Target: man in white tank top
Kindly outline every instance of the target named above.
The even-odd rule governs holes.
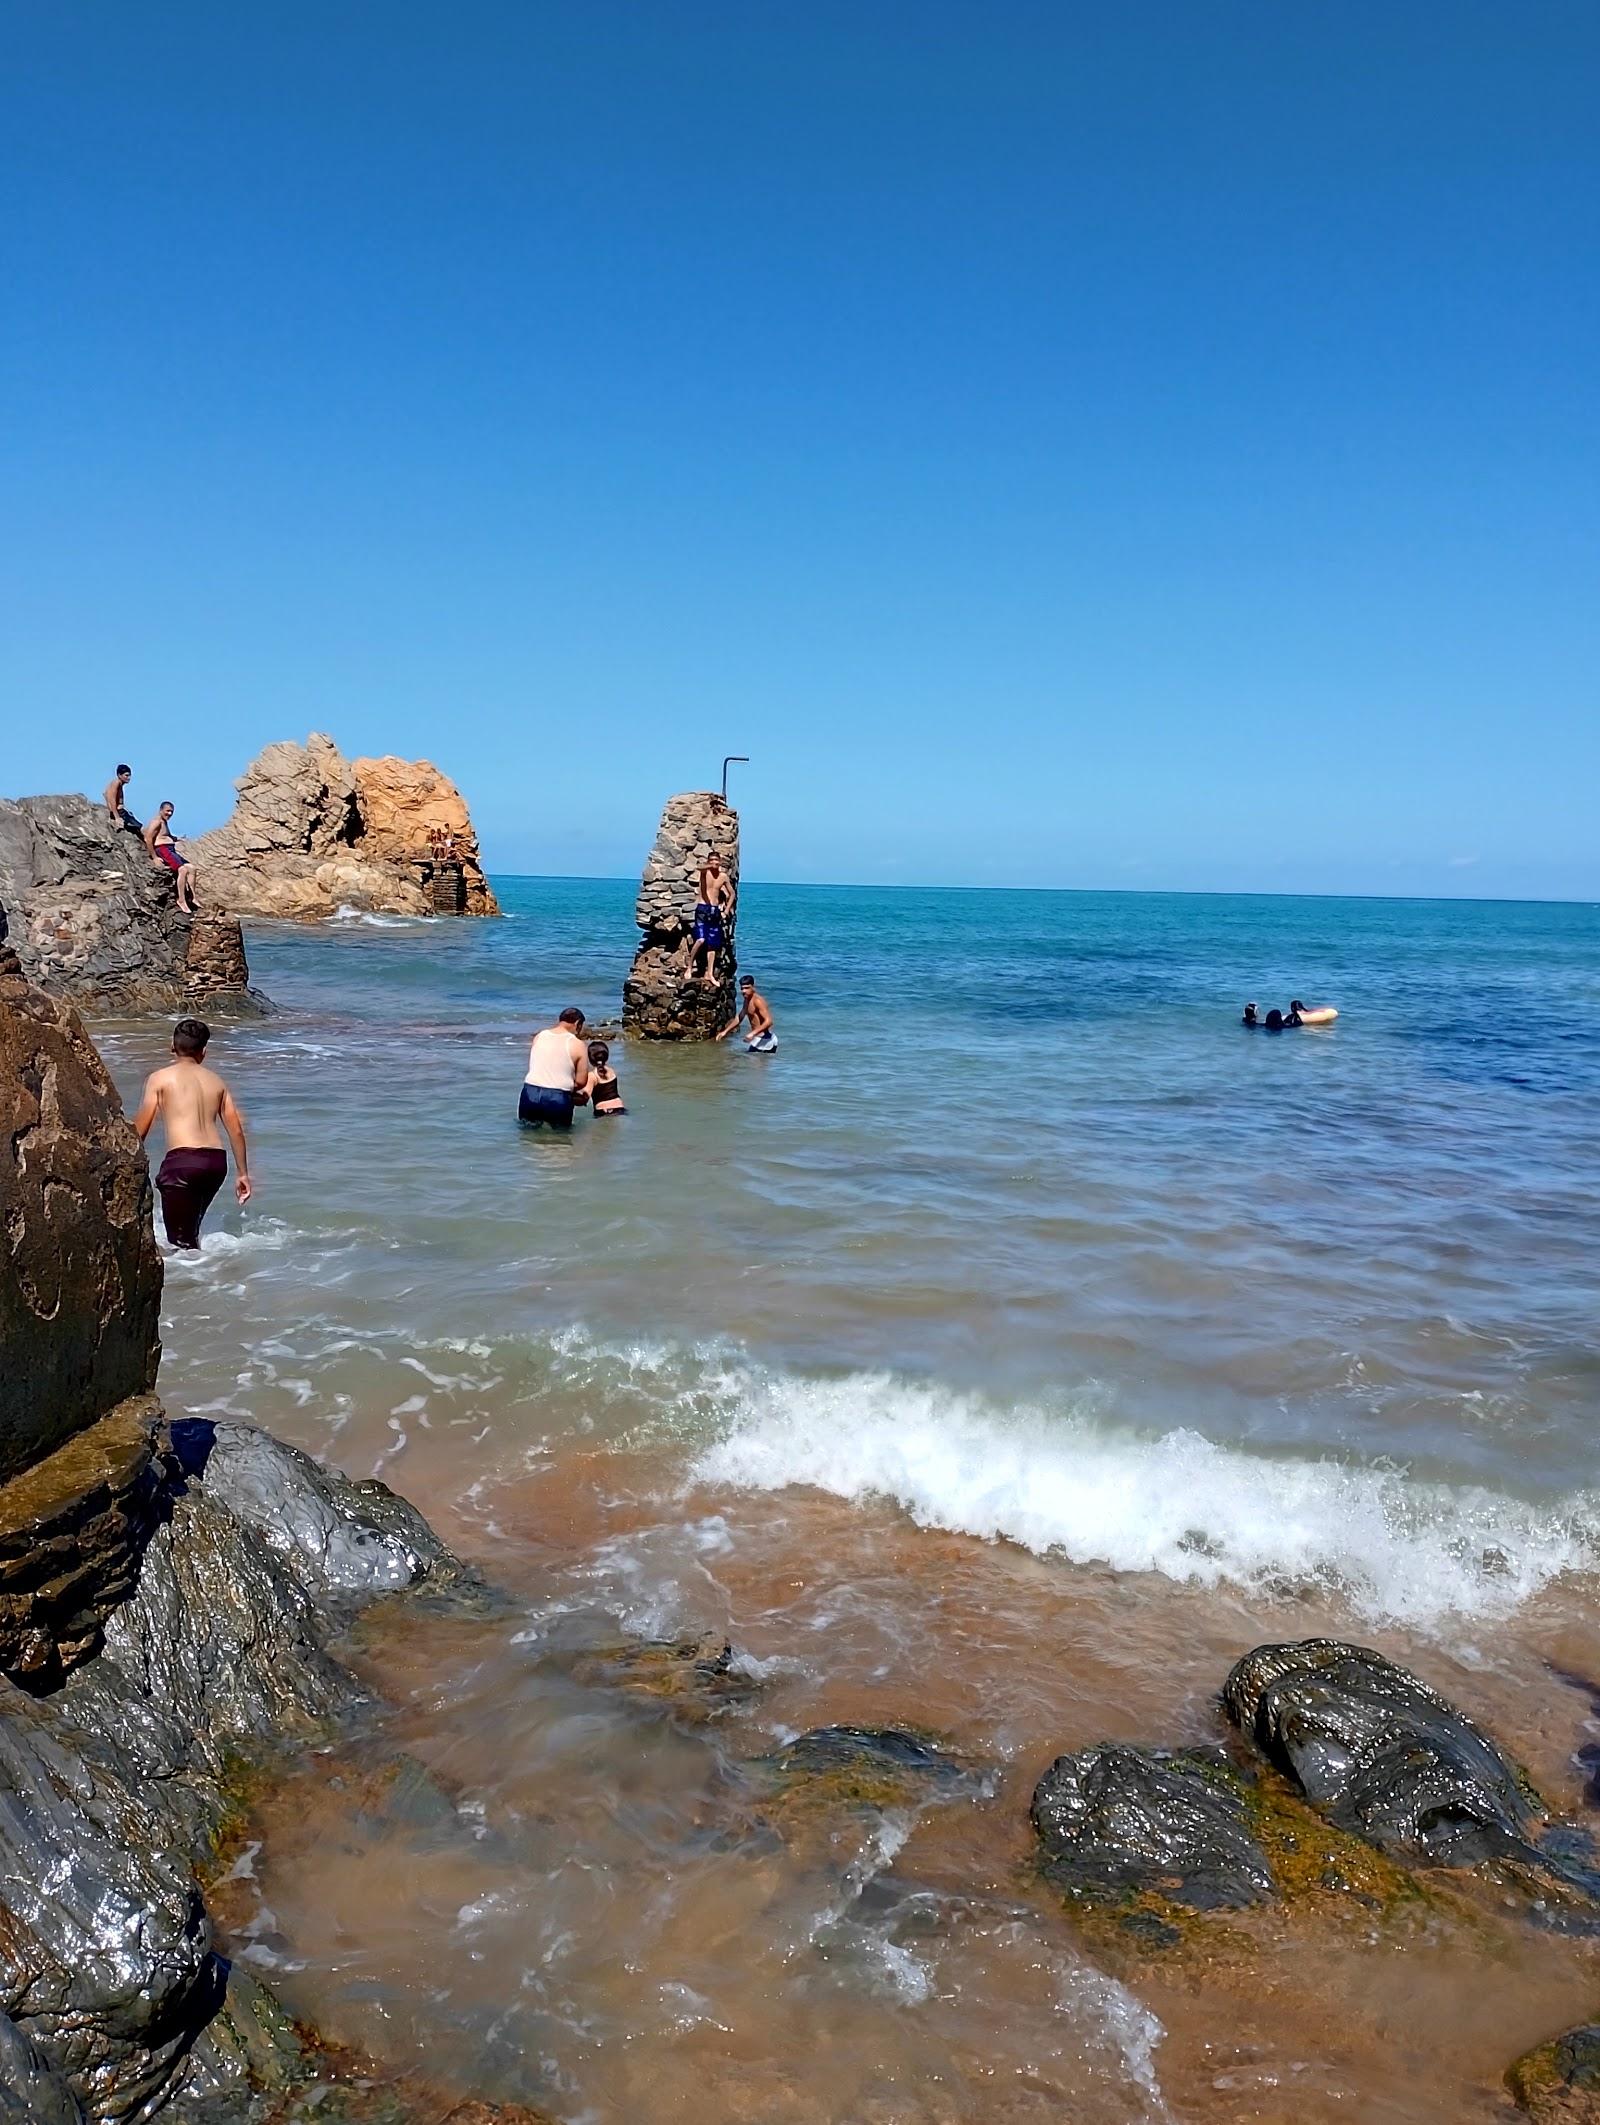
[[[535,1034],[530,1049],[528,1069],[519,1104],[519,1121],[526,1126],[570,1130],[575,1106],[588,1100],[589,1066],[586,1048],[580,1037],[584,1021],[582,1012],[572,1008],[563,1011],[555,1024]]]

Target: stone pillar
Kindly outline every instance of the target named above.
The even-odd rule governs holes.
[[[739,817],[715,792],[689,792],[668,799],[644,872],[636,907],[636,921],[643,935],[622,993],[624,1028],[648,1039],[709,1041],[736,1011],[734,934],[738,915],[737,899],[725,925],[725,940],[714,988],[690,979],[692,931],[701,866],[715,853],[739,891]]]
[[[249,974],[240,921],[224,915],[198,913],[191,923],[185,958],[184,977],[185,1005],[225,1004],[231,999],[254,1001],[249,988]]]

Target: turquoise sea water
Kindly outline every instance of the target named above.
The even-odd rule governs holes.
[[[260,1197],[247,1213],[219,1212],[213,1254],[171,1277],[168,1392],[218,1405],[252,1353],[258,1391],[283,1374],[357,1426],[352,1455],[392,1453],[407,1424],[350,1372],[351,1345],[318,1363],[293,1355],[300,1330],[469,1345],[493,1354],[454,1391],[508,1444],[553,1414],[609,1436],[673,1437],[733,1482],[888,1494],[933,1523],[1186,1576],[1312,1572],[1395,1614],[1513,1599],[1590,1554],[1600,1353],[1600,911],[1593,906],[748,886],[739,943],[776,1011],[781,1053],[617,1046],[628,1118],[580,1125],[569,1143],[519,1134],[512,1119],[529,1031],[567,1003],[613,1018],[634,936],[627,882],[505,879],[505,922],[347,921],[252,931],[252,970],[281,1013],[228,1034],[215,1052],[252,1117]],[[1242,1000],[1282,1002],[1337,1003],[1337,1026],[1275,1038],[1238,1027]],[[130,1091],[160,1034],[126,1030],[109,1042]]]

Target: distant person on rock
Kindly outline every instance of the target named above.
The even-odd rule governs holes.
[[[187,914],[195,913],[193,894],[194,866],[184,858],[170,831],[170,823],[174,810],[172,801],[162,801],[155,817],[143,831],[143,837],[153,862],[168,869],[175,875],[177,883],[177,903],[180,911]]]
[[[695,913],[690,961],[691,978],[698,978],[705,986],[716,986],[718,960],[725,944],[725,927],[731,916],[735,898],[734,884],[716,855],[712,855],[700,871],[699,898]]]
[[[621,1098],[619,1077],[610,1065],[610,1050],[607,1043],[598,1040],[588,1043],[587,1053],[591,1071],[589,1087],[592,1113],[597,1117],[622,1115],[627,1111]]]
[[[589,1100],[590,1065],[588,1051],[580,1037],[584,1023],[582,1011],[571,1008],[562,1011],[555,1025],[538,1032],[531,1043],[527,1075],[520,1096],[518,1118],[525,1127],[570,1131],[575,1107]]]
[[[199,1249],[201,1221],[227,1175],[227,1159],[219,1134],[219,1123],[232,1145],[236,1169],[235,1193],[241,1206],[253,1196],[243,1119],[224,1080],[204,1063],[211,1032],[205,1023],[187,1017],[176,1024],[172,1038],[173,1063],[150,1074],[133,1125],[143,1142],[158,1118],[163,1122],[167,1150],[154,1182],[161,1200],[164,1226],[169,1243],[181,1252]]]
[[[140,824],[126,808],[124,800],[126,786],[132,775],[131,766],[119,763],[114,776],[105,789],[104,798],[110,822],[116,828],[124,828],[143,833]]]
[[[765,999],[758,993],[752,975],[740,976],[741,1003],[738,1013],[716,1036],[717,1041],[724,1040],[736,1031],[742,1021],[746,1023],[746,1051],[752,1054],[769,1054],[777,1051],[772,1012]]]

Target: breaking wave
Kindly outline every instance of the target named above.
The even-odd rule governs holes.
[[[980,1399],[875,1374],[817,1381],[770,1373],[748,1379],[724,1436],[698,1453],[692,1474],[702,1483],[765,1490],[804,1485],[850,1500],[891,1499],[921,1525],[1020,1544],[1038,1553],[1206,1586],[1228,1582],[1265,1593],[1313,1588],[1343,1597],[1370,1619],[1426,1626],[1451,1615],[1504,1616],[1555,1579],[1600,1565],[1600,1494],[1588,1491],[1557,1506],[1538,1506],[1487,1489],[1415,1480],[1401,1468],[1257,1455],[1180,1428],[1146,1439],[1080,1413],[1001,1409]]]

